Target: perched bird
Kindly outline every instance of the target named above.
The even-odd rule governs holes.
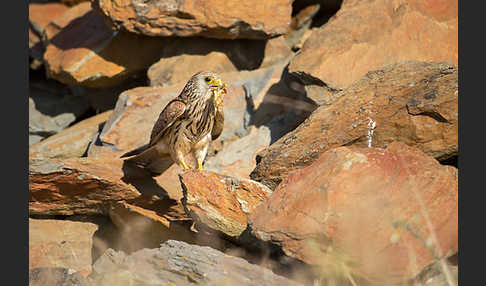
[[[134,156],[124,161],[148,169],[153,173],[160,174],[174,162],[186,169],[192,169],[190,162],[196,162],[199,169],[203,169],[202,165],[207,153],[210,142],[218,137],[222,132],[224,123],[223,100],[227,92],[226,86],[217,74],[209,71],[203,71],[197,73],[190,78],[179,95],[168,103],[160,114],[152,129],[149,143],[120,157]]]

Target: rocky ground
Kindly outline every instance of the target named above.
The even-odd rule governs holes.
[[[29,285],[416,285],[457,285],[458,227],[458,31],[457,0],[388,0],[358,1],[354,0],[178,1],[67,0],[63,1],[29,1],[29,47],[30,79],[29,114]],[[119,156],[148,142],[151,129],[162,108],[179,93],[190,75],[206,68],[218,72],[229,87],[224,103],[225,125],[221,136],[212,143],[202,171],[183,171],[175,164],[156,178],[127,168]]]

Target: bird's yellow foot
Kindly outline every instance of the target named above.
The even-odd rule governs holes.
[[[187,165],[184,161],[181,161],[182,167],[183,165],[184,170],[188,170],[193,168],[192,167],[191,165]]]
[[[203,167],[202,162],[198,161],[198,166],[199,170],[203,170]]]

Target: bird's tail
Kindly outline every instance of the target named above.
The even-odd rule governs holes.
[[[127,163],[132,164],[137,166],[148,170],[154,174],[161,174],[166,170],[173,164],[173,160],[171,158],[168,154],[164,157],[160,157],[155,148],[149,148],[133,157],[124,160]]]
[[[132,156],[139,154],[143,152],[148,149],[149,145],[150,144],[145,144],[135,149],[125,153],[119,157],[122,158]]]

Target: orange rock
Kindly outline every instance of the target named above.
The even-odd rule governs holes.
[[[158,210],[161,204],[166,205],[165,211],[160,210],[159,216],[163,216],[168,220],[187,220],[182,206],[178,200],[182,195],[181,190],[173,188],[167,191],[164,186],[167,182],[159,178],[154,179],[144,173],[134,174],[134,170],[125,167],[122,159],[116,158],[73,158],[61,160],[57,159],[29,159],[29,214],[34,215],[108,214],[113,204],[122,201],[150,209],[151,206]],[[172,184],[180,184],[176,178]]]
[[[332,148],[351,145],[362,146],[385,147],[393,141],[400,141],[417,148],[439,160],[444,160],[458,155],[458,81],[457,68],[451,64],[436,63],[404,62],[371,72],[345,90],[337,94],[330,105],[324,105],[315,110],[310,117],[294,130],[288,133],[258,155],[259,162],[250,177],[274,189],[282,179],[290,172],[310,164],[318,158],[320,154]]]
[[[89,275],[91,271],[92,257],[91,257],[93,234],[98,228],[96,224],[84,222],[77,222],[65,220],[37,219],[33,219],[29,218],[29,269],[40,267],[59,267],[73,269],[85,276]]]
[[[91,9],[91,3],[84,2],[71,8],[57,18],[45,28],[48,41],[44,57],[47,72],[49,76],[67,85],[80,85],[97,88],[114,86],[133,76],[143,74],[148,67],[159,58],[159,51],[166,43],[160,39],[149,37],[145,37],[124,32],[113,31],[108,27],[99,13]]]
[[[289,28],[292,6],[292,0],[246,1],[231,0],[227,1],[198,1],[192,0],[188,1],[148,2],[140,3],[136,1],[108,0],[95,0],[92,4],[106,16],[107,20],[117,27],[122,27],[130,32],[153,36],[202,36],[214,38],[237,39],[235,38],[262,39],[274,37],[285,33]]]
[[[245,179],[225,176],[209,171],[192,171],[187,171],[180,175],[180,179],[184,192],[184,199],[182,200],[187,212],[198,222],[214,230],[220,231],[231,237],[237,237],[246,229],[247,217],[255,208],[259,204],[267,198],[271,193],[269,189],[260,183]]]
[[[48,138],[29,147],[29,158],[58,158],[81,157],[86,151],[89,144],[92,140],[94,136],[98,133],[100,124],[106,121],[106,120],[113,110],[110,110],[84,120]]]
[[[41,37],[43,32],[46,25],[54,19],[59,16],[69,8],[64,5],[59,3],[47,3],[43,4],[37,3],[29,3],[29,24],[30,22],[29,31],[29,55],[34,58],[41,60],[44,48],[41,41]]]
[[[376,148],[340,147],[329,150],[321,155],[314,163],[291,174],[282,182],[268,199],[257,207],[249,216],[248,222],[252,234],[258,238],[281,246],[285,253],[320,268],[324,277],[335,274],[346,277],[350,274],[357,279],[365,279],[375,285],[395,285],[413,277],[437,258],[454,254],[458,248],[458,188],[457,169],[450,166],[442,166],[433,158],[416,149],[395,141],[385,149]]]
[[[377,69],[383,66],[406,60],[428,61],[433,62],[446,61],[458,64],[458,0],[427,0],[423,1],[411,0],[400,1],[384,0],[377,1],[344,1],[341,8],[324,26],[315,30],[302,47],[301,51],[291,62],[289,66],[289,72],[298,76],[308,85],[324,85],[332,90],[342,90],[371,70]]]

